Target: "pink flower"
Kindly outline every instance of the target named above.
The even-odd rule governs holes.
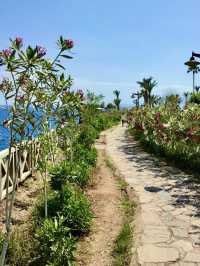
[[[2,54],[5,55],[3,56],[7,58],[11,56],[12,54],[12,50],[9,48],[4,50],[3,49]]]
[[[69,39],[68,39],[64,41],[66,48],[69,49],[73,48],[74,44],[73,40]]]
[[[21,46],[22,46],[23,42],[23,39],[20,37],[16,37],[15,42],[18,47]]]
[[[36,46],[37,54],[38,58],[39,58],[43,57],[46,53],[47,51],[44,47],[38,46]]]

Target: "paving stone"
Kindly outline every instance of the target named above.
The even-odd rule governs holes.
[[[154,263],[176,262],[179,258],[179,253],[176,248],[161,247],[157,247],[153,245],[146,245],[142,246],[137,249],[138,261],[142,266],[145,263],[151,262]]]
[[[161,219],[160,218],[159,214],[158,214],[155,212],[151,210],[147,211],[145,211],[141,210],[141,218],[144,224],[153,225],[161,225],[162,223]]]
[[[165,206],[169,201],[170,203],[172,199],[169,193],[168,192],[163,190],[164,191],[160,191],[158,194],[160,198],[164,201],[165,201]]]
[[[191,222],[192,227],[193,226],[200,227],[200,219],[192,219]]]
[[[189,227],[189,223],[185,221],[179,219],[179,215],[177,218],[174,218],[169,221],[168,224],[169,227],[174,227],[187,228]]]
[[[184,262],[190,262],[195,263],[200,262],[200,252],[198,251],[190,251],[190,253],[189,251],[184,259]]]
[[[188,252],[192,250],[193,250],[193,246],[192,246],[191,242],[183,240],[179,240],[171,244],[172,247],[175,247],[180,249],[181,248],[184,252]]]
[[[179,209],[176,208],[173,212],[172,210],[172,215],[176,216],[184,213],[185,211],[185,209],[183,208],[177,208]]]
[[[190,234],[190,236],[192,243],[194,247],[200,247],[200,236],[196,234]]]
[[[164,226],[154,226],[148,225],[144,227],[144,229],[142,237],[142,243],[168,243],[170,240],[170,233],[168,229]]]
[[[187,238],[188,237],[188,233],[186,228],[182,227],[173,227],[171,228],[173,235],[177,238]]]
[[[165,266],[165,263],[145,263],[142,265],[147,266]]]
[[[152,201],[153,197],[152,196],[145,193],[141,193],[140,198],[140,202],[141,204],[150,203]]]
[[[196,263],[185,262],[181,262],[180,261],[179,266],[196,266]]]
[[[165,205],[163,208],[163,210],[167,212],[170,211],[170,212],[174,210],[176,208],[170,205]]]
[[[182,215],[178,215],[178,218],[183,221],[187,222],[191,222],[191,217],[183,214]]]
[[[190,227],[188,233],[191,234],[197,234],[195,235],[199,234],[200,236],[200,227],[192,227],[191,229]]]

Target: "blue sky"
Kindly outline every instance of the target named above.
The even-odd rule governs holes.
[[[173,92],[182,92],[192,87],[192,79],[191,74],[187,74],[184,64],[191,54],[191,50],[200,51],[200,36],[199,32],[200,20],[200,0],[170,0],[166,1],[160,0],[94,0],[36,0],[32,1],[22,0],[6,0],[1,3],[0,8],[0,49],[7,48],[9,37],[22,36],[27,43],[44,45],[48,50],[49,57],[56,53],[56,40],[61,34],[67,38],[71,38],[75,41],[74,59],[67,62],[67,71],[74,79],[74,88],[81,89],[89,89],[104,95],[107,102],[113,99],[112,90],[120,89],[123,102],[127,104],[131,103],[130,95],[137,87],[136,81],[146,77],[153,76],[158,82],[158,87],[154,92],[163,95]]]

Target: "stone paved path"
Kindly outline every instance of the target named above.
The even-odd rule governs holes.
[[[200,186],[191,181],[191,177],[185,174],[179,170],[168,166],[164,162],[160,162],[146,153],[142,151],[138,144],[134,140],[127,137],[125,133],[125,128],[118,126],[113,129],[106,132],[106,151],[121,174],[134,190],[138,198],[138,202],[140,211],[137,220],[137,226],[135,230],[136,237],[135,242],[136,248],[131,265],[181,265],[187,266],[192,265],[200,265]]]

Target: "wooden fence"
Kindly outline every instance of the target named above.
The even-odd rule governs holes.
[[[17,172],[17,168],[19,169],[19,173],[17,179],[17,185],[24,181],[27,177],[31,176],[34,170],[36,169],[38,161],[41,151],[41,147],[40,143],[38,139],[35,139],[35,140],[25,143],[23,150],[19,152],[19,149],[15,148],[12,148],[10,165],[8,168],[8,163],[9,149],[7,149],[0,151],[0,201],[4,199],[6,196],[6,191],[7,177],[8,177],[9,182],[9,186],[8,190],[10,194],[13,190],[13,182],[16,176]],[[51,133],[52,141],[57,143],[57,137],[54,130]]]

